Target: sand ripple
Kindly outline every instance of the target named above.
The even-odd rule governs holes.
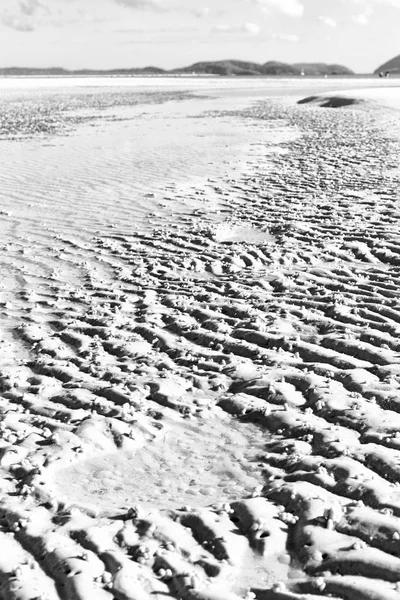
[[[221,119],[235,118],[251,127],[267,127],[276,134],[264,142],[266,152],[249,152],[241,170],[186,189],[189,210],[167,221],[165,213],[135,230],[124,226],[122,214],[115,210],[116,227],[101,224],[100,206],[80,198],[81,207],[56,201],[54,214],[41,214],[40,202],[31,212],[16,182],[4,215],[7,235],[3,240],[1,262],[4,275],[1,303],[2,340],[0,345],[2,401],[0,463],[2,468],[0,594],[4,598],[148,599],[152,598],[298,600],[317,598],[395,600],[400,596],[400,409],[400,305],[398,297],[400,266],[398,140],[382,127],[379,112],[356,108],[335,110],[264,103],[239,114],[221,113]],[[56,235],[52,238],[45,228],[29,231],[40,215]],[[203,209],[209,197],[218,198],[218,215]],[[87,164],[87,181],[95,183],[96,167]],[[26,172],[38,174],[33,152]],[[116,170],[109,188],[123,184]],[[169,192],[179,197],[179,184]],[[278,144],[282,151],[267,152]]]

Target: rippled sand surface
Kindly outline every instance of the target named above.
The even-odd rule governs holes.
[[[322,597],[338,600],[398,600],[400,596],[400,372],[399,93],[394,79],[384,91],[373,81],[345,80],[137,80],[4,81],[0,97],[0,471],[0,598],[6,600],[159,600],[169,598],[195,600],[315,600]]]

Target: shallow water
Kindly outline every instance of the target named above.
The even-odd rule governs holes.
[[[14,277],[14,285],[7,286],[8,292],[33,289],[42,284],[47,286],[54,277],[65,284],[85,277],[84,263],[92,261],[91,245],[93,236],[147,233],[158,227],[182,225],[188,227],[194,218],[204,224],[224,222],[228,190],[222,191],[220,183],[249,170],[249,161],[256,163],[263,160],[266,169],[269,160],[265,148],[295,137],[296,131],[271,123],[237,118],[231,111],[247,106],[257,99],[251,96],[240,99],[225,94],[218,98],[219,87],[208,89],[205,97],[187,97],[180,91],[169,92],[170,82],[157,81],[150,89],[148,81],[79,81],[79,87],[74,87],[71,80],[6,80],[0,99],[0,111],[13,114],[12,134],[4,135],[0,142],[0,165],[1,243],[0,270],[2,277]],[[21,122],[19,115],[22,108],[24,117]]]
[[[252,496],[253,491],[263,486],[262,466],[256,462],[265,444],[265,432],[251,424],[241,425],[230,419],[221,420],[197,422],[185,421],[161,433],[158,440],[150,441],[133,453],[121,452],[87,460],[68,468],[55,470],[54,491],[56,495],[70,503],[93,505],[102,512],[123,512],[135,504],[159,510],[180,508],[186,505],[196,507],[227,503]]]

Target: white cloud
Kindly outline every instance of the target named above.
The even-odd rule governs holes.
[[[85,23],[89,24],[100,23],[108,24],[112,19],[119,20],[124,19],[135,10],[146,10],[156,12],[164,12],[174,10],[172,0],[87,0],[83,1],[79,0],[0,0],[0,26],[21,31],[31,31],[44,27],[60,27]]]
[[[365,14],[363,13],[359,13],[361,14],[355,15],[351,18],[353,22],[358,25],[364,26],[368,24],[369,20]]]
[[[21,13],[29,16],[33,15],[36,11],[42,8],[40,3],[36,0],[20,0],[19,5],[19,6]]]
[[[260,31],[260,27],[256,24],[252,23],[247,22],[249,23],[245,23],[244,28],[244,30],[253,35],[258,35]]]
[[[337,22],[332,18],[328,16],[319,16],[318,19],[321,22],[325,25],[332,28],[336,28],[337,26]]]
[[[194,9],[192,12],[195,16],[200,18],[205,17],[207,17],[211,12],[211,8],[209,7],[201,7],[203,8]]]
[[[373,9],[371,5],[367,4],[363,12],[357,14],[352,17],[353,22],[357,24],[358,25],[364,26],[368,24],[369,20],[373,13]]]
[[[281,41],[293,43],[297,43],[300,39],[299,35],[293,34],[274,34],[271,37],[272,39],[276,39]]]
[[[370,9],[371,10],[372,10],[374,6],[383,5],[393,6],[394,7],[400,9],[400,0],[350,0],[355,4],[360,5]],[[346,3],[349,1],[347,0],[342,0],[342,3]]]
[[[355,23],[362,26],[366,26],[369,22],[369,20],[373,13],[373,10],[369,7],[366,8],[368,9],[361,13],[353,16],[352,20]]]
[[[169,9],[162,0],[115,0],[115,3],[124,6],[134,9],[143,10],[164,11]]]
[[[263,10],[267,12],[269,9],[273,8],[289,16],[294,18],[298,18],[302,17],[304,10],[304,5],[298,0],[255,0],[256,3],[261,6]]]
[[[47,13],[47,9],[37,0],[3,0],[0,5],[0,23],[5,27],[14,29],[18,31],[33,31],[36,17]]]
[[[260,31],[260,27],[256,24],[252,23],[246,23],[239,26],[231,26],[227,24],[219,24],[212,27],[212,31],[216,33],[224,34],[247,33],[253,35],[258,35]]]
[[[29,32],[34,30],[33,24],[29,22],[29,20],[12,16],[5,15],[1,17],[1,24],[9,28],[13,29],[17,31],[25,32]]]
[[[218,24],[212,27],[212,31],[223,33],[228,33],[233,30],[232,29],[231,26],[230,26],[226,24]]]

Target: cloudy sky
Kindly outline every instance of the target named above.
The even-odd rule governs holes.
[[[69,68],[93,67],[97,68],[159,66],[165,68],[185,66],[199,60],[212,60],[232,58],[262,62],[269,60],[281,60],[286,62],[309,61],[339,62],[359,72],[370,72],[387,60],[400,53],[400,0],[0,0],[0,66],[63,66]]]

